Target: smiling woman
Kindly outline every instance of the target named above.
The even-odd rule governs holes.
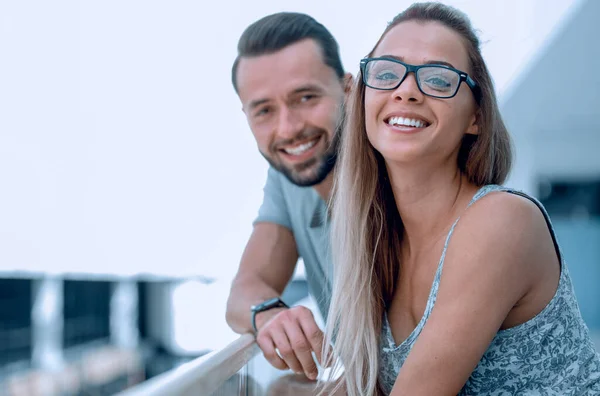
[[[478,39],[464,13],[440,3],[417,3],[395,17],[362,64],[354,89],[342,141],[332,206],[332,248],[334,275],[333,295],[328,317],[325,346],[333,343],[334,353],[323,350],[325,362],[343,364],[345,384],[349,395],[391,394],[396,395],[600,394],[600,361],[578,307],[567,268],[545,208],[535,199],[503,185],[511,164],[510,140],[499,111],[490,75],[481,55]]]

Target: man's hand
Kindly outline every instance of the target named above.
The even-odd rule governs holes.
[[[308,308],[301,306],[296,306],[291,308],[277,308],[259,313],[256,317],[258,331],[256,339],[259,346],[263,352],[266,359],[275,367],[282,370],[290,369],[299,374],[304,373],[309,379],[316,380],[318,373],[317,366],[310,352],[314,352],[320,365],[321,362],[321,350],[323,342],[323,334],[316,323],[313,314]]]

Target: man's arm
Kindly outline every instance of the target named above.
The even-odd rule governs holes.
[[[228,300],[226,317],[228,323],[237,333],[252,332],[250,307],[271,298],[280,296],[292,276],[298,257],[295,241],[291,232],[285,227],[270,223],[257,223],[243,255],[239,270],[232,284],[231,292]],[[284,370],[289,368],[296,373],[302,373],[312,380],[317,379],[318,369],[310,352],[314,352],[320,363],[323,335],[309,309],[302,306],[289,308],[275,308],[256,314],[257,342],[265,357],[274,367]]]
[[[227,306],[226,321],[238,333],[253,331],[251,323],[251,306],[280,295],[291,278],[298,259],[298,251],[292,228],[288,203],[285,197],[281,174],[270,167],[264,190],[264,198],[249,241],[243,254],[238,272],[233,282]],[[315,379],[317,375],[317,367],[310,352],[314,352],[320,362],[323,335],[309,309],[302,306],[287,308],[275,308],[256,314],[257,343],[270,363],[278,369],[291,369],[297,373],[304,373],[308,378]]]
[[[280,296],[293,274],[298,259],[298,255],[294,236],[290,230],[280,225],[271,223],[257,223],[245,248],[238,272],[233,281],[229,298],[227,304],[226,321],[235,332],[240,333],[252,332],[250,307],[271,298]],[[268,320],[282,309],[271,309],[271,310],[259,313],[256,317],[257,329]]]

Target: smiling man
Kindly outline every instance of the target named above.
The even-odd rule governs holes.
[[[231,289],[227,307],[227,323],[238,333],[255,332],[258,344],[269,362],[279,369],[291,369],[312,379],[316,378],[317,370],[311,355],[312,350],[320,360],[322,334],[310,311],[303,307],[288,308],[279,298],[292,276],[299,257],[304,261],[310,292],[317,302],[321,315],[326,318],[331,293],[327,204],[332,185],[334,167],[344,112],[344,102],[352,83],[352,76],[344,72],[336,40],[326,28],[308,15],[296,13],[277,13],[258,20],[245,30],[238,43],[238,55],[232,69],[232,80],[260,152],[270,165],[264,190],[264,199]]]

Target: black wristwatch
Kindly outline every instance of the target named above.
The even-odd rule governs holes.
[[[256,334],[258,330],[256,326],[256,315],[261,312],[269,310],[269,309],[282,307],[289,308],[289,306],[283,302],[280,298],[276,297],[265,301],[257,305],[251,306],[251,318],[252,326]]]

